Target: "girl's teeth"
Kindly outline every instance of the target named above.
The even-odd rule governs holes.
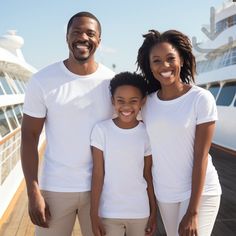
[[[122,112],[122,115],[127,116],[128,116],[132,113],[130,112]]]

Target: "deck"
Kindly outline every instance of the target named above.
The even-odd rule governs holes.
[[[221,204],[219,212],[212,235],[213,236],[236,236],[236,169],[236,156],[231,154],[226,154],[220,150],[215,148],[211,148],[211,153],[213,157],[213,162],[217,170],[219,175],[223,193],[222,198]],[[25,186],[24,182],[20,187],[18,191],[18,195],[13,203],[9,211],[11,214],[5,216],[3,221],[0,227],[0,236],[34,236],[34,225],[30,221],[28,214],[27,205],[27,199]],[[73,230],[72,236],[82,236],[80,230],[80,226],[77,220]],[[165,236],[164,227],[159,219],[158,227],[158,231],[156,236]]]
[[[25,183],[24,184],[23,182],[18,191],[19,195],[15,203],[13,203],[13,209],[10,215],[6,217],[5,221],[0,226],[0,236],[34,236],[34,226],[31,222],[28,214],[27,197]],[[73,230],[72,236],[82,236],[79,225],[78,220],[77,220]]]

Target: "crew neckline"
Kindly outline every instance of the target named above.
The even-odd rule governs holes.
[[[180,101],[190,94],[193,90],[195,86],[196,85],[191,85],[191,87],[187,92],[180,96],[176,98],[169,100],[161,100],[157,95],[157,94],[159,90],[154,93],[155,100],[159,103],[168,104],[175,103]]]
[[[70,76],[78,78],[78,77],[83,79],[83,78],[85,79],[89,77],[90,78],[94,76],[99,70],[101,68],[101,64],[100,63],[96,63],[98,64],[97,68],[93,73],[86,75],[82,75],[76,74],[72,72],[65,66],[64,61],[61,61],[60,64],[60,66],[64,72]]]
[[[118,127],[113,120],[114,119],[110,119],[110,123],[113,128],[118,131],[123,133],[127,133],[134,132],[137,128],[138,130],[138,128],[141,124],[140,120],[139,122],[135,127],[131,128],[126,128],[128,129]]]

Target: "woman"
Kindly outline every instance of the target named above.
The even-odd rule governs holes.
[[[139,50],[137,60],[138,67],[147,80],[149,93],[146,104],[142,110],[142,116],[147,128],[147,131],[150,137],[153,154],[153,173],[155,192],[163,221],[168,236],[174,236],[178,235],[185,236],[195,235],[202,236],[210,236],[217,214],[219,208],[221,191],[217,173],[212,163],[210,155],[208,154],[211,143],[217,117],[217,113],[215,101],[210,92],[194,85],[194,76],[196,68],[195,58],[192,53],[192,47],[190,41],[187,36],[175,30],[170,30],[163,33],[154,30],[150,30],[148,34],[144,35],[144,41]]]

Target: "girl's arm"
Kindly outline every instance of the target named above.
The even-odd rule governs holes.
[[[151,156],[146,156],[144,160],[144,177],[147,183],[147,191],[149,199],[150,211],[150,215],[146,229],[146,235],[153,235],[155,232],[157,225],[157,208],[156,199],[154,191],[152,176],[152,156],[150,155]]]
[[[202,193],[205,181],[206,172],[208,161],[208,155],[211,144],[214,131],[215,127],[215,121],[211,121],[213,122],[209,122],[197,125],[196,128],[194,147],[194,156],[192,176],[192,182],[191,195],[189,205],[186,213],[179,225],[179,235],[197,235],[197,219],[200,200]]]
[[[98,213],[99,207],[99,203],[102,190],[103,186],[104,176],[104,165],[103,152],[99,149],[95,147],[92,147],[93,165],[92,177],[91,196],[91,208],[90,213],[92,226],[93,232],[95,236],[100,236],[105,235],[105,231],[103,227]]]

